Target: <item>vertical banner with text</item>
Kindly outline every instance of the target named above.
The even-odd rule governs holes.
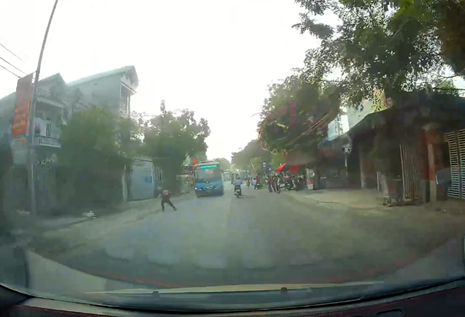
[[[192,160],[192,170],[194,170],[194,166],[199,163],[199,161],[197,157],[193,157]]]
[[[14,164],[26,164],[27,156],[27,142],[26,138],[28,127],[28,121],[29,109],[32,98],[32,74],[19,79],[17,83],[16,94],[16,98],[14,110],[14,115],[12,125],[12,140],[11,147]]]

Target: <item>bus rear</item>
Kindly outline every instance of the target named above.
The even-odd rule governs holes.
[[[222,171],[218,162],[210,162],[208,163],[204,163],[198,164],[194,166],[194,170],[195,192],[197,197],[211,195],[224,195],[224,187]]]

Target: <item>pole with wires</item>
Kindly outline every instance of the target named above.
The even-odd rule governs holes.
[[[46,30],[44,36],[36,70],[31,103],[29,114],[28,145],[29,146],[28,153],[28,180],[30,192],[30,200],[31,214],[35,216],[36,214],[36,208],[35,185],[35,164],[36,158],[35,158],[34,135],[34,121],[36,109],[37,97],[38,89],[38,85],[40,74],[43,55],[48,35],[53,17],[59,0],[55,0],[53,8],[50,15]]]

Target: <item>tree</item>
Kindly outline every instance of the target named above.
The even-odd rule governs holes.
[[[280,165],[285,163],[285,153],[283,152],[279,152],[272,156],[270,164],[272,169],[277,169]]]
[[[215,161],[220,163],[220,165],[221,169],[225,170],[229,170],[231,166],[231,163],[225,158],[217,158],[212,161]]]
[[[258,125],[259,139],[264,145],[269,150],[274,154],[278,152],[287,152],[297,150],[307,153],[315,153],[319,141],[326,136],[326,125],[333,120],[339,112],[340,102],[338,88],[331,84],[325,83],[312,84],[307,79],[307,75],[300,70],[280,83],[271,85],[269,89],[269,96],[262,107],[260,121]]]
[[[144,136],[143,145],[143,153],[153,159],[154,163],[162,169],[164,178],[165,187],[171,190],[177,190],[177,176],[182,173],[184,160],[188,156],[193,156],[197,153],[201,153],[207,151],[207,145],[205,140],[210,134],[210,130],[207,120],[201,118],[198,122],[194,117],[194,112],[186,109],[182,110],[177,114],[166,109],[164,101],[162,101],[160,108],[160,114],[143,121],[143,132]]]
[[[249,170],[253,172],[258,174],[262,174],[264,172],[263,169],[263,159],[260,157],[255,157],[250,160],[250,165]]]
[[[10,145],[10,139],[6,133],[0,137],[0,237],[7,235],[11,225],[8,221],[4,208],[4,200],[5,190],[4,186],[6,183],[5,176],[8,172],[10,168],[13,164],[13,160]]]
[[[258,140],[251,140],[242,150],[232,153],[232,157],[231,161],[233,165],[234,163],[237,169],[250,170],[251,166],[251,160],[256,157],[262,158],[262,160],[267,161],[271,158],[271,153],[263,148],[262,142]]]
[[[463,16],[465,8],[465,0],[430,0],[422,1],[418,0],[398,1],[391,1],[391,6],[393,6],[396,12],[393,18],[403,21],[407,19],[418,21],[424,26],[423,32],[427,34],[433,34],[440,45],[440,54],[444,61],[458,74],[464,78],[465,72],[465,26],[463,22]]]
[[[452,95],[457,97],[459,96],[459,92],[456,88],[452,80],[447,80],[443,81],[437,85],[438,89],[442,92],[440,93]]]
[[[141,142],[138,138],[139,128],[134,120],[122,117],[113,111],[105,107],[94,107],[74,113],[69,122],[61,127],[61,147],[57,154],[59,162],[66,167],[68,175],[74,182],[75,191],[73,205],[80,207],[92,205],[94,201],[104,200],[105,203],[110,203],[121,196],[116,189],[121,183],[121,178],[125,168],[129,168],[133,157],[138,150],[137,145]]]
[[[195,156],[195,158],[196,156],[199,162],[205,161],[209,160],[207,158],[206,152],[204,151],[202,152],[196,153]]]
[[[363,99],[371,99],[373,92],[379,89],[384,91],[387,97],[395,98],[400,94],[431,87],[432,83],[444,77],[445,65],[449,65],[458,73],[463,76],[465,67],[465,26],[462,21],[464,0],[359,0],[355,1],[345,0],[296,0],[305,11],[301,16],[301,23],[294,25],[303,33],[308,32],[321,40],[321,45],[317,48],[308,51],[305,60],[306,72],[311,83],[317,84],[326,80],[329,73],[335,70],[340,70],[341,76],[337,83],[339,91],[348,104],[358,108]],[[340,21],[336,27],[317,22],[315,18],[329,12],[335,14]]]

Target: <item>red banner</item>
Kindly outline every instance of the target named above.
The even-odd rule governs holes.
[[[29,107],[32,100],[32,74],[27,76],[19,79],[17,83],[16,95],[16,99],[14,112],[14,116],[12,126],[12,137],[16,138],[16,137],[27,134],[28,121]]]
[[[198,161],[197,157],[194,157],[192,160],[192,170],[194,170],[194,166],[200,162]]]

